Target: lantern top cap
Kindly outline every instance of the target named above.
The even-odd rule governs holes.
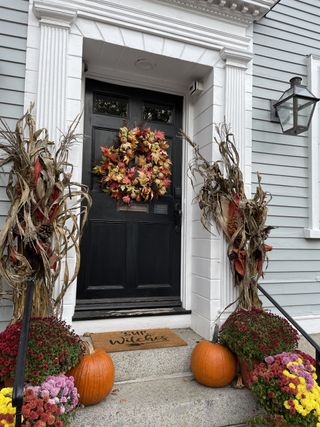
[[[301,77],[296,76],[292,78],[291,78],[289,82],[290,82],[291,87],[296,86],[297,86],[301,85],[302,79]]]
[[[318,101],[318,98],[317,98],[308,90],[306,86],[301,84],[302,80],[302,78],[298,76],[296,76],[290,79],[290,88],[285,91],[280,98],[275,104],[274,106],[277,107],[283,102],[287,101],[288,99],[293,97],[297,97],[310,100]]]

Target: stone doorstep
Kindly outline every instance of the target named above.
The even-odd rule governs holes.
[[[238,390],[230,387],[220,388],[211,388],[200,385],[191,376],[186,377],[164,378],[145,381],[115,384],[112,392],[105,400],[98,404],[81,409],[77,412],[71,424],[72,427],[129,427],[133,426],[148,427],[224,427],[229,426],[237,427],[244,426],[247,419],[257,414],[261,410],[248,389]]]
[[[169,375],[175,375],[179,374],[186,375],[190,374],[190,364],[192,351],[196,344],[202,338],[190,329],[174,329],[175,332],[189,344],[187,346],[163,348],[159,349],[139,350],[120,352],[109,353],[113,360],[115,368],[115,382],[130,381],[140,379],[155,379],[161,377],[165,377]],[[301,336],[299,344],[300,349],[314,356],[313,347]],[[316,342],[320,342],[320,334],[312,335]],[[91,339],[85,336],[85,339]]]
[[[129,351],[109,353],[113,360],[115,368],[115,382],[130,381],[140,379],[165,377],[169,375],[183,374],[185,375],[190,374],[191,353],[194,347],[201,337],[190,329],[175,329],[174,331],[189,344],[187,346],[173,347],[154,349]]]

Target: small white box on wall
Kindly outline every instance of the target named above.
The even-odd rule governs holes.
[[[202,82],[198,80],[194,80],[190,85],[189,88],[189,92],[190,96],[199,95],[203,90],[203,84]]]

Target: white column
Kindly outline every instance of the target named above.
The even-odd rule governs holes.
[[[234,134],[236,147],[239,153],[240,161],[240,166],[246,186],[247,193],[250,192],[251,174],[251,141],[246,141],[246,124],[251,117],[246,106],[246,85],[248,64],[252,58],[252,54],[248,52],[240,52],[225,48],[220,51],[221,58],[225,61],[225,117],[226,123],[231,125],[231,130]],[[230,267],[230,263],[227,254],[227,244],[226,239],[223,239],[222,245],[222,254],[221,311],[223,311],[229,304],[237,299],[238,295],[238,288],[234,286],[234,279]],[[222,319],[235,309],[236,304],[228,309]],[[250,198],[250,193],[246,195]]]
[[[66,120],[66,92],[67,70],[67,57],[68,37],[71,24],[76,16],[76,12],[70,8],[56,9],[49,2],[43,1],[35,1],[33,9],[35,14],[40,19],[40,45],[36,113],[37,126],[47,128],[49,133],[49,138],[57,142],[61,136],[61,132],[65,132]]]

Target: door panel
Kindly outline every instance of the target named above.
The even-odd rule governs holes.
[[[138,263],[137,267],[138,275],[137,285],[140,289],[143,287],[153,289],[154,286],[158,286],[162,288],[170,288],[171,279],[170,276],[170,269],[166,268],[166,266],[171,264],[171,254],[172,248],[170,224],[138,223],[137,253]],[[144,259],[146,255],[148,259]]]
[[[90,241],[90,247],[87,256],[83,262],[89,257],[91,261],[87,266],[88,275],[87,280],[89,284],[89,290],[94,291],[101,291],[111,289],[124,289],[126,282],[126,246],[125,248],[127,228],[125,223],[109,223],[104,221],[98,222],[91,221],[88,233],[94,236]],[[111,262],[106,262],[106,257],[110,258]],[[95,250],[98,248],[104,248],[103,251]],[[90,254],[95,254],[91,258]],[[116,240],[118,243],[114,244]]]
[[[107,84],[87,79],[86,86],[85,113],[85,131],[83,165],[83,182],[89,185],[93,200],[93,205],[89,215],[89,220],[81,244],[82,259],[77,288],[77,305],[83,301],[98,300],[103,303],[117,300],[121,307],[121,301],[132,301],[143,300],[144,308],[149,298],[151,306],[155,306],[157,297],[161,302],[161,306],[165,306],[167,297],[169,305],[181,306],[180,289],[180,229],[179,206],[181,206],[181,171],[182,141],[177,135],[182,126],[182,98],[177,96]],[[168,150],[172,161],[172,183],[165,196],[151,202],[135,203],[130,207],[122,205],[101,190],[98,178],[92,174],[93,166],[101,162],[101,146],[111,146],[115,140],[118,130],[121,126],[136,127],[149,127],[153,130],[158,129],[164,131],[170,146]]]

